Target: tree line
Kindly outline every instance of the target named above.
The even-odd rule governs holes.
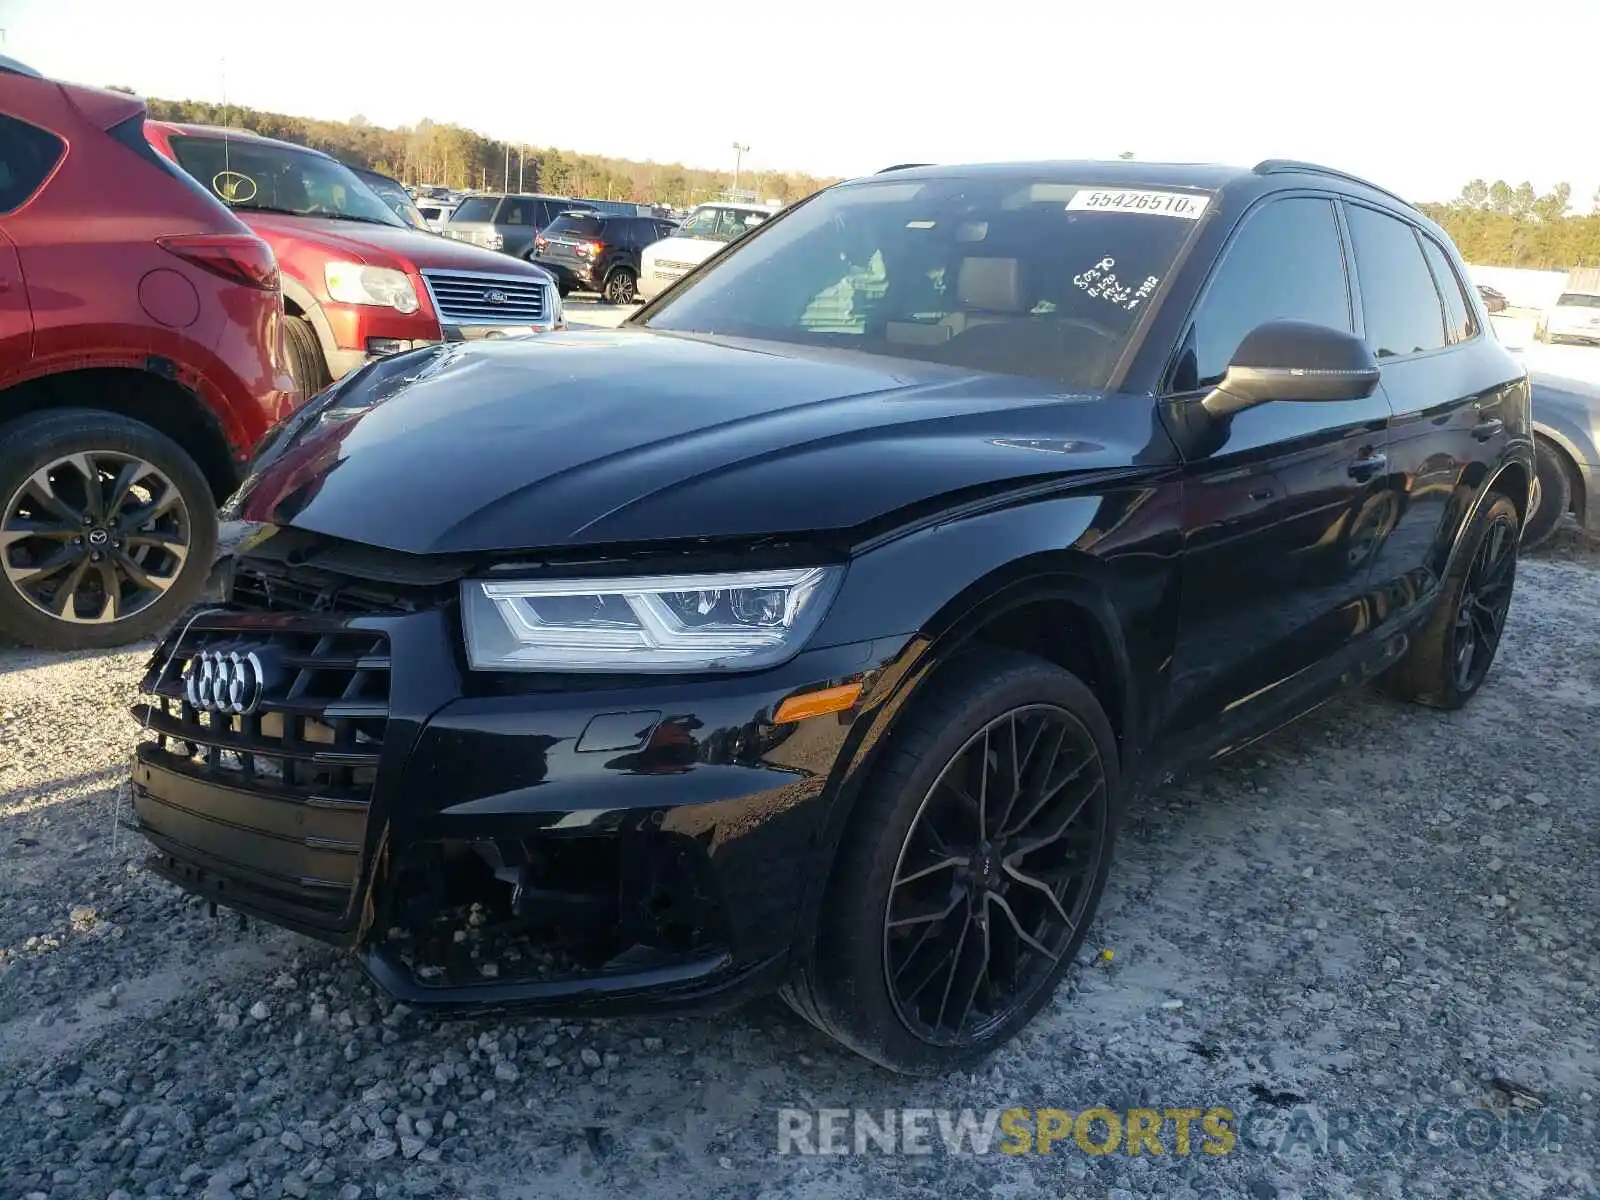
[[[268,112],[232,104],[146,98],[151,119],[239,128],[321,150],[348,164],[370,168],[411,184],[435,184],[449,187],[538,191],[567,196],[686,206],[719,196],[731,185],[731,172],[618,158],[496,140],[460,126],[424,120],[413,127],[383,128],[357,116],[348,121],[325,120]],[[800,199],[836,180],[794,172],[746,171],[740,174],[739,187],[785,203]]]
[[[1448,232],[1467,261],[1476,265],[1552,270],[1600,266],[1600,190],[1591,198],[1588,214],[1573,213],[1571,185],[1563,182],[1541,195],[1527,181],[1513,187],[1505,181],[1475,179],[1464,185],[1458,196],[1448,202],[1420,204],[1419,208]]]

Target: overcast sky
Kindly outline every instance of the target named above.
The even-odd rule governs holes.
[[[751,145],[746,165],[851,176],[894,163],[1116,156],[1248,164],[1269,156],[1308,158],[1364,174],[1416,201],[1451,197],[1470,176],[1531,181],[1540,192],[1565,179],[1584,212],[1600,178],[1591,138],[1596,84],[1591,47],[1530,57],[1592,24],[1594,0],[1346,0],[1321,6],[1278,0],[712,0],[668,4],[646,0],[160,0],[0,0],[1,52],[55,76],[175,99],[223,100],[293,114],[405,126],[426,117],[537,145],[731,170],[734,140]]]

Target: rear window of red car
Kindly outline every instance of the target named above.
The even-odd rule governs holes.
[[[64,143],[52,133],[8,116],[0,115],[0,212],[10,212],[20,207],[32,197],[60,160],[64,149]]]

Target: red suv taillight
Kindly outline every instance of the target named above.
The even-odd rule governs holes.
[[[580,253],[591,257],[596,257],[600,256],[604,249],[604,243],[596,242],[581,243],[578,248]]]
[[[534,240],[535,250],[544,250],[548,245],[547,239],[542,235],[537,235]]]
[[[226,235],[181,235],[156,238],[158,245],[172,253],[225,278],[263,290],[274,290],[280,285],[275,257],[269,245],[261,239],[249,234]]]

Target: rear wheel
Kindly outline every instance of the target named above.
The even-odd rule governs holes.
[[[1521,549],[1531,549],[1548,539],[1568,513],[1572,503],[1572,483],[1568,465],[1562,452],[1542,438],[1536,438],[1537,505],[1522,533]]]
[[[1109,870],[1120,798],[1119,776],[1111,727],[1093,693],[1077,678],[1045,661],[1003,650],[952,663],[903,720],[854,811],[825,896],[814,954],[782,992],[787,1002],[822,1031],[884,1067],[903,1072],[937,1072],[963,1067],[1005,1043],[1047,1002],[1088,932]]]
[[[1401,661],[1378,681],[1381,689],[1394,696],[1448,710],[1460,709],[1476,694],[1493,663],[1504,629],[1515,583],[1520,513],[1511,498],[1495,492],[1484,501],[1465,534],[1463,544],[1442,585],[1433,612]]]
[[[636,292],[637,277],[631,269],[626,267],[617,267],[612,270],[605,280],[603,291],[603,298],[608,304],[625,305],[633,303]]]
[[[210,571],[217,541],[215,501],[197,465],[179,446],[151,427],[119,415],[83,408],[36,413],[5,425],[0,438],[0,631],[39,647],[68,650],[111,647],[139,640],[159,631],[196,600]]]
[[[307,319],[287,315],[284,319],[284,340],[289,362],[289,370],[303,401],[308,399],[330,383],[331,379],[315,329]]]

